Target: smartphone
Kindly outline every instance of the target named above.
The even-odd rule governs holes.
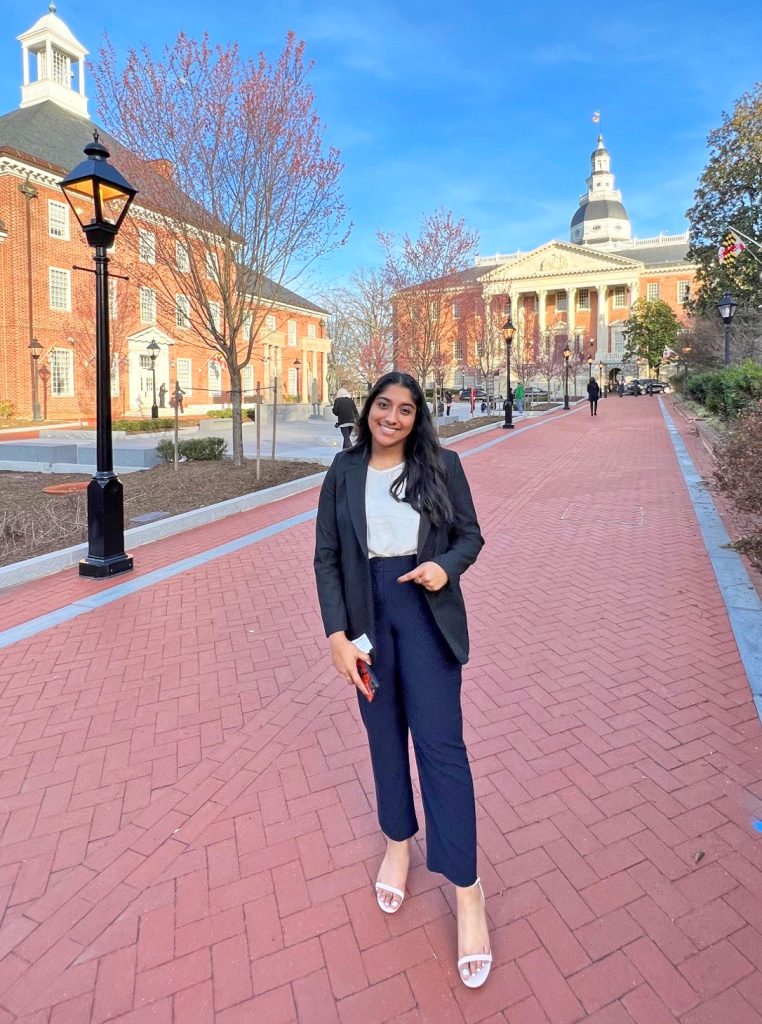
[[[356,663],[358,672],[364,687],[364,694],[370,703],[372,702],[379,687],[379,683],[371,668],[362,660],[358,659]]]

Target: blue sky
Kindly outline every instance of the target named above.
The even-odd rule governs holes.
[[[475,4],[422,1],[275,0],[209,2],[205,0],[134,0],[118,9],[83,0],[59,0],[58,13],[94,57],[107,30],[119,51],[146,43],[156,50],[182,30],[195,37],[207,29],[215,41],[237,40],[246,55],[263,51],[275,59],[290,28],[306,41],[308,55],[317,63],[312,76],[317,109],[346,165],[342,182],[354,227],[349,243],[323,265],[319,273],[327,284],[380,261],[376,229],[415,232],[421,216],[443,205],[480,232],[480,252],[525,250],[554,238],[567,239],[569,222],[584,186],[597,133],[590,116],[598,109],[617,184],[638,236],[685,230],[685,214],[706,158],[706,135],[759,76],[758,42],[762,28],[760,0],[732,0],[720,9],[707,1],[578,6],[547,0],[521,5],[485,0]],[[21,77],[20,47],[15,38],[48,9],[45,0],[2,0],[4,30],[0,38],[0,111],[17,107]]]

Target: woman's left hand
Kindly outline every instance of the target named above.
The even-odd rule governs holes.
[[[429,591],[439,591],[448,583],[448,573],[437,563],[429,560],[417,566],[411,571],[397,578],[399,583],[414,582],[422,586]]]

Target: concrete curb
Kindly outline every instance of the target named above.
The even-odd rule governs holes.
[[[318,473],[286,483],[190,511],[152,523],[125,530],[125,546],[128,550],[166,537],[171,536],[240,512],[249,510],[309,489],[321,483],[325,474]],[[51,552],[0,568],[0,591],[19,584],[35,580],[78,564],[79,560],[87,554],[87,543],[82,543],[55,552]]]

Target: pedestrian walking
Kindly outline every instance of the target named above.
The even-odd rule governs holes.
[[[336,394],[332,409],[333,414],[337,417],[336,426],[340,429],[343,439],[343,449],[351,448],[351,435],[358,418],[358,411],[355,403],[346,389],[340,387]]]
[[[466,614],[459,579],[476,558],[483,544],[468,485],[457,453],[439,445],[423,392],[412,376],[395,370],[382,376],[371,389],[358,420],[356,444],[336,456],[322,485],[317,516],[314,567],[323,622],[336,672],[357,688],[361,716],[367,731],[377,799],[378,821],[387,843],[374,891],[380,910],[391,915],[403,906],[410,854],[408,841],[418,830],[409,766],[408,741],[411,733],[417,763],[426,824],[428,870],[442,873],[454,885],[458,920],[458,974],[467,988],[481,987],[488,976],[492,962],[483,893],[476,869],[476,833],[473,783],[462,733],[461,672],[469,654]],[[359,669],[374,673],[366,688]]]
[[[135,404],[139,414],[140,418],[144,418],[145,414],[144,403],[144,399],[142,393],[143,392],[139,392],[136,398]]]
[[[523,383],[519,382],[516,386],[514,393],[517,413],[524,413],[524,396],[525,392]]]
[[[619,398],[623,397],[625,393],[625,384],[623,378],[619,380],[617,389]]]
[[[600,388],[597,381],[594,378],[590,378],[587,387],[588,400],[590,404],[590,408],[591,416],[597,416],[597,407],[600,394]]]
[[[166,399],[167,389],[166,384],[162,383],[159,389],[158,398],[159,396],[159,408],[165,408],[166,404]]]
[[[320,417],[320,404],[318,394],[318,386],[317,379],[313,378],[310,389],[310,395],[312,410],[311,415],[314,417]]]
[[[450,414],[453,398],[451,391],[445,391],[444,399],[445,397],[446,415],[449,416]]]

